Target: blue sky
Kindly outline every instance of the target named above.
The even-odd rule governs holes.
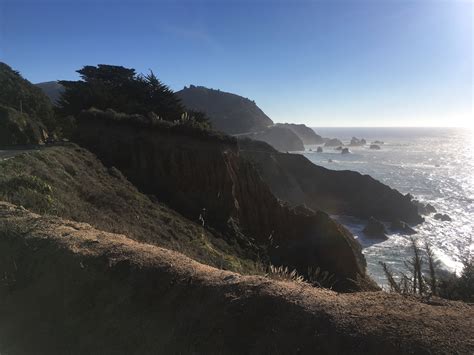
[[[136,68],[140,73],[152,69],[159,78],[176,91],[189,84],[201,85],[236,93],[254,100],[276,122],[303,122],[312,126],[459,126],[473,125],[473,3],[469,1],[396,1],[335,0],[331,1],[211,1],[199,0],[191,1],[33,0],[0,0],[0,59],[16,69],[32,82],[77,78],[75,71],[84,65],[113,64]]]

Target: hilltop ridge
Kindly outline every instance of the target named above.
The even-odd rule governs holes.
[[[275,123],[258,107],[254,101],[232,93],[211,89],[201,86],[191,85],[175,93],[185,106],[191,109],[205,112],[210,117],[213,128],[229,134],[238,134],[263,130]]]

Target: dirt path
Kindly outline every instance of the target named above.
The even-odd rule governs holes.
[[[474,350],[474,307],[463,303],[432,300],[430,304],[384,292],[341,294],[291,282],[279,282],[264,277],[244,276],[200,264],[176,252],[133,241],[122,235],[101,232],[86,224],[71,222],[52,217],[42,217],[6,203],[0,203],[0,274],[4,275],[0,289],[0,352],[16,354],[27,353],[90,353],[200,353],[279,354],[350,353],[354,354],[445,353],[473,354]]]

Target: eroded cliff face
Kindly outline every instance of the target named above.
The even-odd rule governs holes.
[[[268,184],[275,196],[294,205],[304,204],[312,209],[325,211],[331,214],[348,215],[366,219],[372,216],[378,219],[390,222],[396,220],[401,220],[414,225],[423,221],[416,206],[411,201],[410,197],[406,196],[374,179],[370,176],[351,171],[334,171],[313,164],[304,156],[296,154],[281,154],[265,144],[257,144],[247,140],[239,141],[240,149],[240,154],[253,163],[263,180]]]
[[[227,136],[217,137],[191,129],[167,125],[163,123],[147,124],[145,118],[131,117],[116,120],[113,114],[99,111],[89,111],[82,114],[78,119],[78,142],[95,153],[106,165],[118,167],[129,180],[146,193],[156,195],[178,211],[195,220],[201,216],[206,224],[232,238],[236,238],[239,243],[265,245],[272,263],[290,266],[305,274],[309,267],[318,267],[336,275],[339,281],[334,287],[340,289],[357,288],[351,280],[365,279],[365,262],[358,244],[349,232],[323,212],[315,212],[302,208],[291,208],[284,206],[277,200],[251,164],[241,157],[235,140]],[[137,124],[137,118],[142,122]]]

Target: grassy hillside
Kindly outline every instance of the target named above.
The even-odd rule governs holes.
[[[41,214],[57,215],[65,218],[88,223],[101,230],[126,234],[135,240],[153,244],[181,252],[201,262],[221,268],[243,272],[254,272],[256,263],[249,258],[256,255],[247,255],[237,244],[228,244],[225,240],[218,238],[198,224],[190,221],[153,198],[142,194],[115,168],[107,169],[89,152],[74,145],[48,148],[35,152],[23,154],[9,160],[0,162],[0,200],[11,202]]]
[[[0,62],[0,104],[6,107],[9,107],[29,116],[34,121],[42,122],[46,126],[48,130],[52,131],[55,127],[55,121],[53,109],[50,101],[40,88],[37,87],[24,78],[17,72],[4,63]]]

